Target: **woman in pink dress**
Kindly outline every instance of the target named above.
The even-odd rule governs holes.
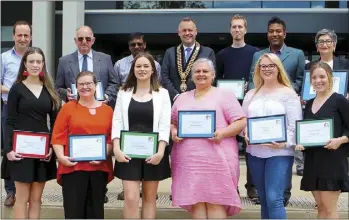
[[[171,136],[174,143],[171,154],[172,186],[172,201],[174,206],[178,206],[192,213],[192,218],[224,218],[237,214],[241,209],[241,202],[237,190],[240,172],[239,167],[238,144],[235,137],[246,127],[246,119],[242,109],[234,94],[228,91],[216,88],[211,85],[214,80],[215,74],[213,63],[209,59],[201,58],[194,63],[192,70],[192,79],[196,86],[195,90],[190,91],[180,94],[174,104],[172,109],[171,126]],[[177,136],[177,119],[179,110],[216,110],[216,130],[213,138],[192,138],[182,139]]]

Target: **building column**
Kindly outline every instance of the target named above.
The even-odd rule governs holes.
[[[46,61],[46,65],[48,73],[53,77],[55,76],[55,32],[55,2],[51,1],[33,1],[32,6],[32,46],[41,48],[44,53]]]
[[[63,13],[62,24],[63,28],[62,33],[62,56],[69,54],[76,50],[76,46],[74,40],[75,34],[76,36],[76,31],[80,26],[84,25],[85,19],[85,2],[83,1],[63,1]]]

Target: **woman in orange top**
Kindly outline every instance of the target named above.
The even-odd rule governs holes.
[[[59,161],[57,176],[58,183],[62,185],[63,199],[63,203],[65,214],[65,218],[93,218],[104,219],[104,200],[106,184],[113,179],[111,156],[108,156],[108,161],[73,162],[73,158],[68,156],[68,139],[70,135],[80,135],[103,134],[107,134],[107,155],[110,155],[111,149],[111,141],[110,137],[113,113],[112,108],[101,102],[96,100],[95,97],[97,82],[96,78],[92,72],[84,71],[79,73],[76,80],[77,84],[78,98],[76,101],[70,101],[63,106],[57,117],[53,130],[51,143]]]

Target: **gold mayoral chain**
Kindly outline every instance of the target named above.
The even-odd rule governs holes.
[[[184,93],[187,89],[186,81],[189,74],[192,68],[193,64],[197,57],[200,49],[200,44],[197,42],[196,41],[195,50],[190,59],[187,65],[185,70],[183,70],[182,59],[182,54],[181,50],[182,44],[180,44],[177,48],[177,62],[178,70],[181,80],[180,90]]]

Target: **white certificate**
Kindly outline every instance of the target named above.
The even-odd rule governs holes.
[[[144,133],[144,135],[138,135],[142,133],[138,133],[134,134],[132,132],[128,133],[127,132],[122,135],[122,144],[121,148],[124,153],[132,158],[146,158],[156,153],[157,141],[157,137],[156,139],[153,135],[149,136]]]
[[[317,143],[319,144],[323,144],[330,140],[332,137],[331,132],[332,130],[329,121],[320,121],[318,122],[304,123],[300,123],[298,128],[297,130],[298,140],[299,144],[305,145],[312,145]]]
[[[15,152],[19,154],[39,155],[45,155],[46,153],[46,148],[47,138],[43,136],[34,136],[18,134],[17,136],[16,134],[16,141]]]
[[[211,133],[213,124],[212,123],[211,115],[209,114],[184,114],[183,113],[181,122],[182,122],[180,129],[182,134],[207,134]]]
[[[251,123],[251,140],[256,141],[261,141],[267,139],[279,139],[283,137],[283,125],[281,121],[281,119],[264,119],[266,120],[255,121]]]
[[[105,142],[101,136],[93,137],[95,136],[75,136],[77,137],[72,137],[70,147],[70,154],[69,156],[73,158],[75,160],[94,160],[103,159],[105,156],[105,146],[106,148]]]
[[[245,87],[245,83],[246,82],[238,80],[240,81],[226,80],[228,81],[223,80],[219,80],[217,83],[217,85],[218,87],[223,89],[228,90],[234,93],[234,94],[237,98],[238,99],[243,99],[244,95]]]
[[[96,91],[96,99],[99,100],[104,100],[104,93],[102,84],[99,80],[99,82],[97,82]]]

